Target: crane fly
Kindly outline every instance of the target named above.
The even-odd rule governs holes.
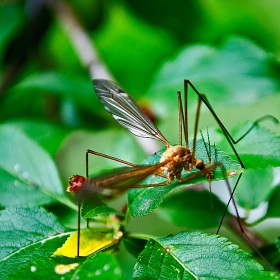
[[[213,164],[211,154],[209,136],[208,134],[208,148],[202,136],[203,141],[208,158],[208,162],[205,162],[201,159],[195,157],[196,149],[196,143],[198,131],[198,126],[200,110],[202,102],[206,104],[225,133],[229,134],[223,125],[220,121],[204,96],[198,92],[188,79],[184,81],[184,109],[182,104],[181,91],[177,92],[178,98],[179,120],[179,145],[173,146],[163,135],[160,131],[144,113],[134,100],[120,87],[114,82],[107,80],[97,79],[93,79],[93,84],[95,92],[104,107],[113,117],[121,125],[137,137],[150,138],[160,141],[166,146],[166,150],[162,154],[159,162],[163,162],[168,161],[161,168],[161,175],[158,171],[158,175],[165,176],[162,174],[167,174],[167,181],[160,183],[161,186],[169,185],[175,178],[181,183],[189,180],[189,177],[184,178],[180,177],[183,170],[189,172],[196,168],[206,176],[211,190],[211,181],[213,178],[213,168],[208,168]],[[191,151],[189,146],[187,105],[188,99],[188,84],[192,87],[198,95],[198,99],[194,129],[193,146]],[[107,155],[90,150],[87,151],[89,153],[108,158],[133,166],[132,164]],[[233,138],[229,135],[227,137],[242,167],[245,168],[238,154],[230,141]],[[159,184],[152,184],[151,186],[159,186]],[[182,144],[184,134],[184,139],[185,145]],[[218,163],[214,163],[216,168]]]
[[[78,226],[77,249],[77,256],[79,256],[80,246],[80,233],[81,201],[85,198],[95,195],[100,194],[105,197],[114,197],[120,194],[126,190],[130,188],[141,188],[161,186],[161,184],[147,185],[138,185],[141,181],[151,174],[156,173],[157,171],[161,172],[160,168],[166,164],[169,161],[167,160],[156,164],[130,167],[121,167],[115,170],[103,173],[101,175],[90,178],[77,175],[72,176],[69,180],[69,186],[67,191],[74,193],[78,199]],[[194,174],[187,179],[192,179],[192,177],[198,176],[202,171]],[[218,163],[211,166],[208,171],[213,170],[218,164]]]
[[[164,151],[159,161],[167,163],[161,166],[161,174],[167,174],[167,181],[160,184],[162,186],[169,185],[176,177],[179,182],[183,182],[189,180],[188,178],[182,178],[181,173],[183,169],[187,171],[192,171],[195,167],[203,173],[204,173],[209,182],[210,183],[213,178],[212,168],[208,168],[211,163],[210,146],[206,149],[209,160],[206,164],[203,160],[195,158],[196,144],[196,140],[198,129],[198,118],[202,99],[200,98],[198,103],[196,120],[195,124],[193,146],[192,151],[189,150],[188,129],[186,109],[183,111],[182,104],[181,94],[178,90],[179,123],[180,137],[180,144],[175,146],[171,145],[158,129],[142,111],[135,101],[121,88],[115,83],[111,81],[94,79],[93,82],[94,88],[97,95],[104,107],[122,126],[138,137],[151,138],[162,142],[166,147],[166,151]],[[185,146],[182,145],[182,125],[185,138]],[[186,101],[187,92],[185,89],[185,103]]]
[[[110,105],[110,113],[117,107],[116,114],[112,115],[124,126],[137,136],[153,138],[162,142],[166,145],[167,149],[162,155],[159,163],[148,166],[141,166],[100,153],[91,150],[87,150],[86,155],[86,177],[78,175],[72,176],[69,181],[68,191],[75,193],[78,198],[79,203],[78,216],[78,238],[77,253],[79,257],[80,219],[80,208],[81,200],[88,195],[107,192],[107,197],[113,197],[130,188],[139,188],[165,186],[169,184],[176,178],[181,182],[187,181],[204,173],[210,184],[213,177],[213,171],[220,163],[211,164],[210,147],[210,143],[208,149],[205,142],[205,146],[209,160],[206,164],[200,159],[194,158],[196,141],[194,141],[192,153],[187,145],[182,147],[182,137],[183,115],[181,95],[178,91],[179,116],[180,122],[180,145],[172,146],[165,138],[152,122],[145,115],[133,99],[119,87],[115,83],[105,80],[97,80],[100,84],[100,89],[102,85],[107,85],[102,91],[104,97],[100,100],[106,99],[106,93],[110,94],[112,87],[119,98],[115,103]],[[97,177],[88,179],[88,154],[93,154],[114,160],[128,165],[127,169],[119,169],[113,174],[103,174],[101,178]],[[140,182],[151,174],[154,174],[166,178],[167,182],[145,185],[138,185]],[[199,171],[186,178],[181,178],[181,174],[182,170],[191,171],[195,166]],[[186,142],[188,144],[187,133],[184,133]],[[197,111],[199,112],[201,102],[199,102]],[[198,124],[196,125],[195,130],[197,135]],[[186,125],[183,129],[186,131]]]
[[[197,134],[201,104],[204,103],[218,124],[226,138],[233,152],[242,168],[245,169],[245,166],[242,161],[234,146],[236,144],[249,134],[252,129],[260,122],[266,119],[272,119],[275,123],[279,123],[277,119],[270,115],[266,115],[256,120],[244,134],[236,140],[234,139],[220,120],[213,109],[206,96],[200,93],[189,80],[184,79],[184,106],[182,105],[181,92],[177,91],[178,97],[179,121],[179,145],[173,146],[168,141],[157,128],[142,111],[135,101],[120,87],[116,83],[112,81],[101,79],[92,79],[93,85],[96,94],[106,111],[110,113],[117,122],[137,137],[150,138],[160,141],[166,146],[166,150],[160,158],[160,162],[164,162],[168,158],[167,164],[161,167],[162,173],[167,174],[167,182],[162,183],[162,186],[170,184],[175,177],[181,182],[187,181],[188,178],[181,179],[181,173],[183,169],[187,171],[192,171],[195,167],[203,173],[208,180],[210,188],[213,177],[213,168],[209,168],[212,162],[210,151],[210,142],[208,136],[208,148],[203,138],[203,142],[208,156],[208,162],[203,162],[203,160],[195,158]],[[188,91],[189,85],[198,97],[198,100],[195,119],[193,143],[192,151],[190,151],[189,144],[188,129],[188,112],[187,108],[188,102]],[[133,164],[113,157],[90,150],[87,150],[87,157],[89,153],[104,157],[133,166]],[[231,201],[236,188],[241,178],[242,173],[240,173],[232,190],[223,216],[224,216]],[[182,145],[183,132],[184,133],[185,146]],[[223,217],[217,231],[218,233],[222,223]],[[230,172],[227,176],[231,176]]]
[[[157,170],[157,175],[163,176],[163,174],[167,174],[167,181],[162,183],[149,185],[148,187],[169,185],[176,177],[179,182],[184,182],[198,175],[182,178],[181,175],[182,170],[191,171],[195,168],[199,169],[199,174],[204,174],[208,180],[210,188],[213,177],[213,171],[217,166],[221,166],[221,163],[212,163],[210,151],[210,143],[208,143],[208,147],[203,139],[208,157],[208,163],[195,157],[196,147],[196,143],[200,110],[202,102],[206,105],[221,129],[242,168],[246,169],[234,146],[240,141],[260,122],[270,117],[275,122],[279,122],[273,116],[267,115],[256,120],[252,125],[238,140],[234,140],[214,111],[205,95],[199,93],[192,83],[186,79],[184,81],[184,107],[182,104],[181,92],[177,91],[178,97],[179,119],[179,145],[172,146],[159,130],[148,118],[142,111],[135,101],[120,87],[114,82],[108,80],[98,79],[92,79],[95,92],[104,107],[113,117],[117,122],[137,137],[150,138],[160,141],[166,146],[166,150],[162,154],[159,162],[163,164]],[[187,102],[188,104],[188,87],[191,87],[198,97],[194,129],[193,145],[192,152],[189,148]],[[261,257],[263,257],[244,230],[241,221],[236,204],[233,197],[236,188],[241,178],[242,174],[240,172],[232,191],[227,178],[226,183],[230,193],[230,197],[227,204],[218,228],[217,234],[219,231],[231,200],[235,209],[238,222],[241,232],[247,240]],[[87,153],[93,154],[111,159],[133,166],[131,163],[103,154],[88,149]],[[184,137],[185,145],[182,144],[183,133]]]

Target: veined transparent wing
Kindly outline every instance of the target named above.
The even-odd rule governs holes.
[[[147,165],[131,167],[121,167],[109,172],[105,172],[98,176],[88,179],[82,176],[78,175],[73,176],[69,181],[70,185],[68,189],[71,192],[75,193],[79,197],[87,197],[92,194],[101,193],[106,196],[113,196],[121,193],[130,188],[137,187],[137,188],[142,187],[136,185],[147,177],[155,172],[162,166],[167,162],[162,162],[152,165]],[[147,185],[143,185],[143,187],[147,187]]]
[[[161,162],[151,165],[141,165],[133,167],[121,167],[113,171],[106,172],[98,176],[88,180],[88,181],[83,187],[85,192],[95,191],[100,192],[103,190],[110,190],[118,192],[122,192],[130,188],[137,187],[136,185],[147,177],[152,174],[167,162]]]
[[[152,138],[163,142],[166,146],[170,146],[170,144],[165,138],[162,134],[148,118],[143,112],[134,100],[121,88],[114,82],[108,80],[98,79],[94,79],[92,80],[95,92],[98,97],[106,110],[124,127],[132,133],[137,136],[147,138]]]

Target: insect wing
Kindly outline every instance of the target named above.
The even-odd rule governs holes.
[[[111,81],[107,80],[97,79],[93,79],[93,84],[95,92],[98,97],[106,110],[124,127],[132,133],[138,137],[151,138],[158,140],[164,143],[165,145],[170,146],[169,142],[167,141],[161,133],[143,112],[134,100],[121,88],[115,83]]]
[[[152,165],[131,167],[122,167],[112,171],[104,173],[101,175],[90,179],[87,183],[82,186],[81,193],[83,195],[82,193],[99,193],[105,190],[111,190],[111,193],[120,193],[128,189],[136,186],[137,184],[150,175],[166,163],[167,162],[163,162]]]

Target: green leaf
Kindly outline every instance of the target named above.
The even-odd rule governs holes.
[[[276,241],[276,245],[279,252],[280,252],[280,237],[278,237]]]
[[[153,238],[149,240],[144,249],[138,258],[134,270],[133,279],[197,279],[278,279],[272,273],[263,271],[262,266],[252,259],[250,255],[246,253],[230,242],[226,239],[218,236],[199,232],[194,232],[186,231],[174,235],[161,238]]]
[[[66,74],[62,72],[49,71],[51,72],[36,73],[25,78],[13,87],[9,89],[9,94],[1,105],[0,117],[5,119],[7,116],[30,115],[34,111],[36,115],[43,112],[45,100],[41,98],[47,94],[55,96],[66,102],[65,107],[61,109],[61,113],[64,118],[69,118],[65,120],[70,122],[70,118],[75,119],[75,106],[82,108],[82,111],[93,113],[97,113],[102,111],[102,107],[99,103],[98,99],[94,93],[90,79],[85,79],[83,76]],[[69,115],[66,114],[67,110],[65,108],[68,106],[70,108]],[[32,98],[33,102],[34,103],[30,104],[30,99]],[[14,108],[12,112],[10,108]],[[34,91],[37,94],[34,96]]]
[[[17,179],[2,169],[0,169],[0,194],[1,192],[0,201],[0,205],[4,207],[19,206],[29,206],[27,207],[45,205],[53,203],[55,200],[51,197],[41,192],[36,188],[22,181]]]
[[[256,125],[250,132],[250,133],[239,142],[235,146],[246,168],[246,169],[250,169],[267,168],[276,167],[280,166],[280,152],[279,148],[280,144],[280,136],[279,136],[260,125]],[[231,132],[234,139],[239,139],[254,123],[248,122],[243,122],[235,127]],[[234,156],[232,150],[226,142],[220,142],[216,145],[230,155]]]
[[[136,258],[143,250],[147,242],[147,241],[143,239],[133,238],[132,237],[126,238],[124,237],[122,240],[123,243],[127,251],[131,254]]]
[[[245,166],[245,170],[240,181],[235,193],[237,200],[240,205],[248,210],[256,208],[262,203],[267,201],[274,189],[273,182],[273,167],[280,167],[280,153],[279,149],[280,145],[280,137],[264,127],[260,125],[256,125],[235,147],[242,161]],[[235,127],[232,131],[232,135],[234,139],[238,139],[254,124],[250,122],[245,122]],[[218,141],[217,146],[225,151],[226,153],[235,158],[231,148],[226,142]]]
[[[120,216],[124,216],[124,214],[108,206],[97,197],[92,196],[84,201],[83,201],[81,209],[81,215],[85,218],[92,218],[102,214],[108,215],[113,214]]]
[[[23,16],[17,6],[16,3],[9,3],[9,5],[1,5],[0,8],[0,24],[2,27],[0,31],[0,55],[2,59],[2,53],[5,48],[7,44],[7,41],[10,40],[11,36],[15,31]]]
[[[255,209],[262,203],[268,200],[270,195],[274,188],[273,183],[273,169],[264,169],[248,170],[246,169],[243,174],[241,179],[235,192],[235,196],[237,199],[239,205],[247,210]]]
[[[62,97],[72,98],[79,104],[83,105],[87,108],[92,110],[92,105],[98,102],[98,100],[93,90],[91,81],[90,80],[76,74],[72,75],[61,72],[50,71],[50,72],[37,73],[29,76],[21,81],[15,86],[11,90],[14,92],[26,92],[31,91],[52,93]]]
[[[9,183],[11,186],[11,175],[15,180],[15,185],[23,186],[23,183],[29,186],[28,191],[35,193],[39,191],[38,190],[52,198],[59,200],[67,205],[73,207],[72,203],[65,198],[64,194],[64,190],[56,167],[52,158],[35,142],[14,126],[2,125],[0,128],[0,146],[5,148],[0,149],[0,168],[10,175],[7,182],[3,182],[3,184]],[[18,195],[21,195],[20,190],[22,188],[17,188]],[[12,195],[15,191],[14,188],[11,188]],[[13,205],[13,200],[11,200],[9,205]]]
[[[62,142],[66,136],[70,132],[66,129],[64,129],[52,123],[45,122],[34,120],[14,120],[5,123],[10,126],[14,126],[17,130],[20,130],[41,146],[52,156],[56,156],[55,155]]]
[[[21,278],[31,279],[33,276],[37,279],[46,275],[46,268],[54,267],[55,264],[49,258],[56,249],[64,243],[69,233],[64,233],[65,229],[52,214],[47,213],[43,208],[9,208],[0,212],[0,236],[1,234],[0,266],[1,274],[0,279],[16,279],[14,275],[21,275]],[[55,270],[53,269],[49,271],[50,275]],[[45,267],[44,269],[43,263],[45,263]]]
[[[274,191],[271,196],[268,202],[268,208],[265,217],[268,218],[279,218],[280,216],[280,209],[279,205],[280,197],[280,185],[276,186],[278,187],[275,187]]]
[[[203,191],[193,190],[188,189],[172,194],[165,199],[156,212],[163,220],[168,221],[175,224],[179,226],[186,227],[189,229],[201,229],[218,228],[222,215],[225,209],[225,205],[213,194],[211,194],[207,191]]]
[[[194,45],[184,48],[174,59],[164,63],[158,72],[149,92],[153,94],[149,95],[156,101],[157,108],[160,108],[161,112],[168,112],[172,110],[177,106],[175,97],[176,91],[183,88],[183,78],[189,79],[200,92],[204,93],[214,101],[214,109],[217,106],[223,106],[226,101],[227,106],[238,103],[243,104],[254,100],[258,97],[266,96],[279,91],[279,83],[277,76],[279,73],[277,62],[268,54],[249,40],[241,37],[234,36],[227,39],[221,47],[216,48],[206,45]],[[194,94],[190,94],[190,102],[194,102],[198,98]]]
[[[276,243],[271,244],[261,247],[259,250],[262,255],[268,262],[271,266],[276,268],[279,266],[280,260],[280,252],[278,248],[277,247],[277,239]],[[258,257],[255,252],[255,257]],[[264,260],[260,259],[259,259],[260,262]]]
[[[170,192],[176,187],[180,185],[185,185],[183,186],[191,185],[208,182],[204,174],[191,179],[191,180],[181,183],[177,180],[175,180],[170,184],[166,186],[161,187],[134,189],[129,190],[128,194],[128,198],[129,208],[131,212],[132,216],[141,216],[151,212],[151,211],[159,206],[163,200],[164,196]],[[214,146],[211,146],[211,153],[212,157],[216,154],[216,158],[211,158],[214,162],[218,162],[223,164],[223,168],[219,167],[215,168],[213,172],[214,176],[213,181],[218,180],[223,180],[228,177],[231,172],[237,174],[243,171],[241,167],[237,162],[233,160],[223,152],[218,149],[215,150]],[[209,161],[202,139],[198,139],[196,146],[196,158],[202,159],[205,163]],[[156,155],[151,155],[143,164],[153,164],[159,161],[161,155],[164,150],[160,150]],[[151,176],[142,182],[144,184],[153,184],[164,181],[164,179],[160,177],[156,176]],[[194,169],[194,170],[190,172],[182,171],[182,178],[185,178],[194,174],[199,170]],[[190,148],[192,148],[192,143],[190,143]]]
[[[160,61],[174,51],[177,44],[176,40],[165,30],[147,24],[131,13],[127,6],[119,2],[110,3],[110,11],[106,16],[104,21],[103,28],[99,29],[94,35],[94,42],[103,60],[110,71],[122,85],[126,85],[125,88],[130,92],[141,93],[147,87],[156,67]],[[144,79],[139,79],[139,77],[147,77]],[[122,17],[122,21],[118,20]]]
[[[122,272],[119,264],[117,260],[114,256],[113,254],[107,253],[98,253],[89,258],[85,261],[83,263],[75,272],[73,276],[75,280],[76,279],[95,279],[99,280],[115,279],[113,280],[123,279],[122,276]]]

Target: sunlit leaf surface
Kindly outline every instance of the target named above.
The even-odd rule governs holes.
[[[6,148],[0,149],[0,168],[9,175],[9,180],[11,185],[11,178],[14,177],[14,185],[18,194],[16,195],[20,195],[22,185],[28,185],[28,188],[23,192],[27,191],[34,194],[34,199],[36,199],[36,195],[39,191],[53,199],[52,198],[58,199],[69,205],[70,203],[64,196],[64,191],[61,180],[60,180],[57,168],[53,160],[48,153],[39,146],[35,141],[31,139],[25,134],[17,129],[13,126],[5,125],[0,126],[0,146]],[[13,194],[15,192],[14,188],[10,188]],[[42,202],[46,204],[46,197]],[[13,200],[10,200],[11,206]],[[5,188],[4,184],[1,188]]]
[[[64,233],[65,229],[57,220],[54,216],[43,209],[35,208],[13,208],[9,209],[3,210],[0,213],[0,231],[1,239],[0,262],[1,279],[16,279],[16,275],[21,278],[32,279],[32,277],[39,279],[49,270],[49,273],[54,272],[55,262],[50,259],[50,257],[55,250],[64,243],[69,233]]]
[[[278,279],[272,273],[263,271],[263,268],[249,255],[227,240],[216,235],[212,235],[199,232],[192,232],[186,231],[178,234],[161,238],[154,238],[149,240],[144,249],[138,258],[134,270],[133,279],[225,279]]]

